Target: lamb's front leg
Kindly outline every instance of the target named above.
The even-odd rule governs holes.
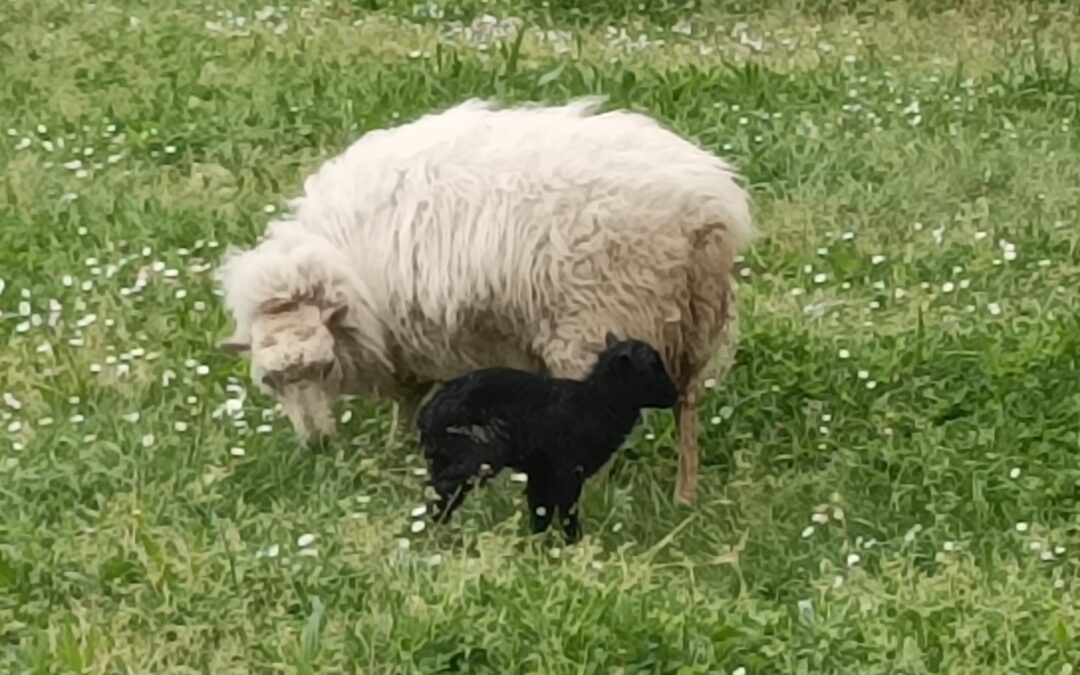
[[[526,494],[532,528],[533,532],[538,534],[544,532],[549,528],[554,516],[556,507],[556,499],[553,493],[551,477],[535,471],[529,474],[526,490]]]
[[[578,515],[578,502],[584,484],[580,475],[551,474],[535,476],[530,474],[526,490],[534,534],[547,531],[557,512],[568,545],[580,540],[581,532]]]
[[[567,544],[573,544],[580,540],[581,534],[578,509],[583,483],[580,477],[567,477],[565,482],[561,486],[557,507]]]
[[[463,503],[468,493],[474,489],[477,479],[474,463],[470,461],[470,454],[464,457],[448,458],[445,454],[433,456],[429,467],[430,477],[427,483],[436,490],[438,497],[434,506],[434,514],[436,523],[446,523],[452,515]]]
[[[434,521],[441,524],[448,522],[453,513],[462,505],[467,495],[473,488],[474,483],[470,480],[450,483],[437,483],[433,484],[439,497],[434,506]]]

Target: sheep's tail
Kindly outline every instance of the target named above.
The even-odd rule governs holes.
[[[733,364],[738,332],[738,316],[735,296],[737,283],[733,275],[735,258],[758,234],[749,217],[748,203],[735,201],[728,217],[695,230],[690,237],[690,253],[688,269],[689,320],[683,324],[682,350],[688,362],[675,366],[685,378],[696,373],[703,379],[722,379]]]

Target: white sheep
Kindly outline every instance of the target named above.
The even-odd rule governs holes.
[[[698,469],[697,408],[707,367],[729,338],[734,315],[733,257],[754,237],[747,195],[729,164],[640,114],[625,111],[597,112],[603,99],[587,97],[565,105],[504,108],[476,99],[393,129],[369,132],[307,179],[302,196],[290,202],[290,215],[269,224],[265,238],[249,251],[231,251],[219,271],[226,306],[237,325],[223,347],[250,352],[253,380],[278,399],[301,436],[334,431],[333,405],[339,395],[382,395],[396,401],[394,429],[409,421],[433,386],[480,367],[513,367],[578,379],[588,374],[608,332],[648,342],[660,351],[681,393],[676,415],[681,440],[676,499],[687,503],[695,497]]]

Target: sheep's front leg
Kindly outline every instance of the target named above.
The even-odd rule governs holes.
[[[392,448],[402,440],[413,425],[422,402],[431,388],[429,385],[406,389],[393,403],[391,423],[386,442],[386,449]]]

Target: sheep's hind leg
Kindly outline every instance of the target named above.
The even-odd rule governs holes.
[[[699,468],[698,424],[698,408],[700,396],[700,387],[695,377],[683,389],[676,407],[676,422],[678,426],[679,444],[679,460],[675,496],[675,502],[686,505],[690,504],[695,500],[698,482]]]

